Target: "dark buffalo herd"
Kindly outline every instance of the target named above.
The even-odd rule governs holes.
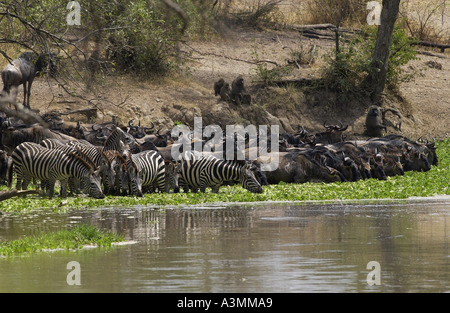
[[[438,166],[435,142],[427,139],[412,140],[400,135],[389,135],[382,137],[373,137],[363,140],[347,140],[345,132],[348,127],[341,124],[331,125],[324,122],[324,131],[310,134],[301,126],[293,133],[285,133],[278,136],[278,150],[260,154],[252,161],[256,168],[255,175],[261,185],[274,184],[281,182],[291,183],[356,181],[370,178],[386,180],[388,176],[403,175],[405,171],[429,171],[432,166]],[[118,128],[134,140],[122,143],[125,148],[114,156],[118,161],[118,168],[115,172],[118,176],[121,168],[125,171],[125,156],[151,150],[158,151],[166,163],[170,165],[173,173],[172,180],[177,171],[177,159],[172,156],[176,144],[170,130],[155,129],[155,125],[142,126],[131,119],[127,125],[119,126],[110,123],[96,124],[84,124],[80,122],[66,122],[55,115],[48,114],[41,117],[50,125],[49,129],[39,125],[28,125],[0,114],[1,131],[0,152],[0,183],[5,184],[7,180],[8,162],[15,148],[25,141],[39,144],[50,139],[62,145],[71,145],[75,142],[84,143],[102,148],[114,129]],[[275,157],[278,165],[273,168],[264,167]],[[210,138],[200,138],[202,149]],[[179,190],[176,184],[167,189]],[[249,140],[247,135],[247,145]]]

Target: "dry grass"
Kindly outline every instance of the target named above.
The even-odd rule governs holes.
[[[345,4],[346,0],[248,0],[241,1],[228,0],[224,8],[234,15],[245,14],[251,22],[257,24],[260,22],[263,24],[272,23],[279,25],[308,24],[318,24],[327,23],[336,24],[339,19],[341,11]],[[410,33],[410,35],[423,40],[444,43],[450,43],[450,2],[445,0],[401,0],[400,17],[408,19],[404,26]],[[369,12],[366,8],[368,0],[349,0],[349,5],[340,26],[359,28],[366,24],[366,19]],[[264,10],[264,15],[257,14]],[[256,21],[259,17],[263,21]]]

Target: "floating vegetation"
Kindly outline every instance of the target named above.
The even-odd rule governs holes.
[[[0,211],[13,214],[28,213],[35,210],[48,209],[63,213],[70,209],[77,208],[115,207],[146,206],[160,208],[176,205],[188,205],[221,202],[287,201],[361,199],[404,199],[410,197],[428,197],[438,195],[450,195],[449,183],[450,179],[450,139],[436,142],[439,166],[432,166],[431,170],[426,172],[406,171],[404,176],[398,176],[388,177],[387,180],[367,179],[354,182],[317,183],[292,184],[280,183],[276,185],[263,186],[264,192],[260,194],[251,193],[239,186],[222,186],[218,194],[212,193],[208,190],[204,193],[160,193],[146,194],[142,197],[126,196],[108,196],[103,199],[96,199],[88,197],[49,198],[40,196],[17,197],[0,202]]]
[[[62,230],[50,233],[41,233],[37,235],[29,236],[16,240],[0,242],[0,256],[7,256],[20,255],[26,253],[32,253],[42,251],[61,249],[65,250],[76,249],[80,249],[87,245],[94,245],[98,247],[109,247],[114,243],[124,241],[124,237],[110,232],[100,230],[94,226],[86,225],[78,225],[69,230]]]

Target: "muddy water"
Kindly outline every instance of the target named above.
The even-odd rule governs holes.
[[[0,292],[284,292],[450,292],[450,198],[439,200],[424,200],[393,202],[388,201],[357,203],[320,204],[278,203],[174,207],[161,210],[143,207],[125,208],[107,208],[81,211],[75,210],[66,214],[44,213],[21,216],[2,216],[0,222],[0,240],[15,239],[39,231],[49,231],[82,223],[86,223],[125,234],[126,239],[136,243],[110,248],[95,248],[72,251],[41,252],[30,256],[0,259]],[[66,266],[71,261],[78,261],[80,285],[68,285],[67,278],[74,268]],[[376,266],[367,266],[372,260]]]

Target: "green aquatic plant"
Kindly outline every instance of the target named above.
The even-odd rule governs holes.
[[[162,193],[146,194],[140,198],[132,196],[108,196],[103,199],[95,199],[87,197],[69,197],[64,199],[56,198],[50,199],[39,196],[16,197],[0,202],[0,211],[13,214],[19,214],[28,213],[37,210],[47,209],[63,213],[70,209],[78,208],[117,207],[145,206],[159,208],[177,205],[192,205],[205,203],[226,202],[284,201],[327,200],[358,199],[404,199],[410,197],[421,197],[439,195],[450,195],[449,183],[450,179],[450,138],[436,142],[439,166],[433,166],[429,172],[406,172],[404,176],[389,177],[386,181],[368,179],[355,182],[319,183],[290,184],[282,183],[275,185],[264,186],[263,194],[253,194],[239,186],[222,186],[217,194],[213,193],[209,190],[204,193]]]
[[[32,253],[47,250],[62,249],[66,250],[71,249],[79,249],[86,245],[95,245],[99,247],[110,247],[112,243],[124,241],[124,236],[101,230],[93,226],[87,225],[78,225],[69,230],[62,230],[50,233],[42,233],[35,235],[25,237],[17,240],[0,242],[0,256],[6,256],[19,255],[25,253]]]

